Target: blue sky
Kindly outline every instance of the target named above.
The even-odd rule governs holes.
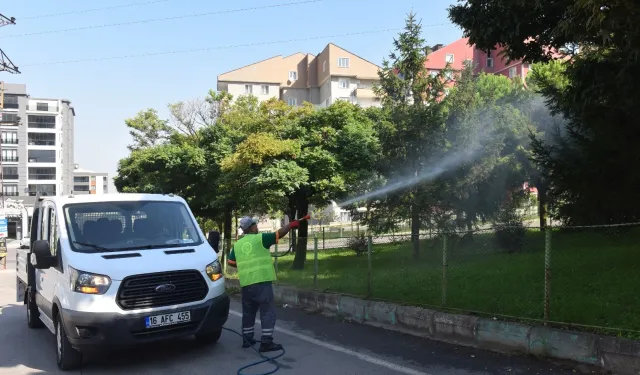
[[[166,117],[168,103],[200,97],[216,87],[216,75],[276,55],[287,55],[297,52],[319,53],[327,43],[332,42],[375,63],[380,63],[392,48],[392,41],[397,31],[351,36],[341,36],[283,43],[219,49],[198,52],[57,64],[49,64],[56,62],[205,48],[318,37],[369,31],[402,28],[406,14],[413,9],[422,21],[424,36],[428,44],[449,43],[461,37],[462,31],[448,21],[446,9],[454,0],[396,0],[390,3],[360,0],[326,0],[313,3],[137,24],[62,32],[50,31],[222,11],[297,2],[302,0],[239,0],[231,2],[194,0],[84,0],[23,0],[2,3],[0,13],[15,18],[17,24],[0,28],[0,46],[21,70],[21,76],[3,72],[0,79],[10,83],[25,83],[30,94],[35,97],[69,98],[76,108],[75,159],[83,168],[109,173],[110,177],[115,176],[118,161],[129,154],[126,145],[132,142],[123,120],[146,108],[156,108]],[[124,5],[141,5],[75,14],[44,17],[40,16]]]

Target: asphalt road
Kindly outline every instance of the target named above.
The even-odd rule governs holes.
[[[279,307],[276,340],[284,345],[287,351],[279,361],[281,369],[277,374],[332,375],[352,374],[421,375],[510,375],[514,374],[543,375],[570,374],[574,372],[528,357],[511,356],[431,341],[367,326],[344,322],[294,309]],[[190,374],[235,374],[238,368],[260,358],[250,349],[242,349],[240,338],[226,331],[217,345],[202,348],[189,338],[117,352],[90,353],[87,357],[84,369],[69,374],[111,374],[115,373],[167,375]],[[22,375],[48,373],[62,373],[56,368],[54,337],[45,329],[31,330],[27,327],[25,306],[15,302],[15,267],[0,271],[0,374]],[[227,327],[238,329],[240,325],[240,304],[234,300]],[[269,369],[266,364],[247,374],[256,374]]]

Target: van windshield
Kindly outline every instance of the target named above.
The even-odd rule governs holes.
[[[69,204],[64,206],[65,219],[71,246],[75,251],[84,252],[97,252],[175,247],[190,245],[198,245],[203,242],[186,206],[179,202],[154,201],[98,202]]]

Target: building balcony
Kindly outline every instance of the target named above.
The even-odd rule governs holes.
[[[58,112],[58,108],[57,106],[47,105],[44,106],[40,105],[27,105],[27,111],[40,112],[50,112],[48,113],[54,112],[54,113]]]
[[[4,145],[18,145],[19,142],[18,139],[2,139],[1,142]]]
[[[30,163],[56,163],[56,162],[55,158],[29,158],[28,161]]]
[[[2,196],[19,196],[19,193],[17,192],[4,192],[3,191]]]
[[[20,159],[16,156],[17,157],[2,157],[2,162],[18,162],[19,160]]]
[[[48,141],[46,140],[29,140],[28,142],[28,146],[55,146],[55,140]]]
[[[2,178],[2,180],[17,180],[19,179],[19,175],[12,175],[6,174],[4,175],[0,175],[0,178]]]

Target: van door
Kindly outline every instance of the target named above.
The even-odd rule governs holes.
[[[53,314],[51,314],[56,285],[61,284],[63,276],[63,271],[61,259],[61,254],[59,254],[59,245],[58,241],[59,235],[57,217],[55,207],[51,202],[46,202],[43,206],[41,214],[42,219],[41,222],[42,228],[39,239],[47,240],[49,243],[51,255],[59,260],[55,266],[45,270],[37,270],[41,273],[38,278],[40,285],[37,293],[41,295],[42,301],[38,305],[51,319]]]

